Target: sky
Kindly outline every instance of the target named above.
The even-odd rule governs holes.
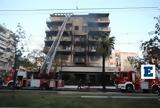
[[[85,14],[94,12],[109,13],[111,32],[111,36],[115,36],[116,38],[115,50],[134,52],[140,53],[141,52],[139,47],[140,47],[141,42],[143,42],[147,40],[151,37],[148,33],[154,30],[154,27],[156,22],[157,21],[153,18],[160,15],[160,0],[0,0],[0,24],[1,24],[15,32],[17,28],[16,27],[18,23],[22,23],[21,24],[23,28],[26,32],[28,36],[31,35],[30,39],[29,43],[28,41],[30,51],[34,49],[43,49],[45,36],[45,31],[47,27],[46,22],[48,18],[49,20],[49,15],[56,12],[64,13],[65,12],[74,12],[74,14]],[[157,7],[159,8],[141,9],[113,9],[93,10],[79,10],[77,9],[86,8],[125,8],[127,7]],[[78,10],[62,11],[58,10],[46,11],[41,11],[37,12],[33,11],[26,12],[22,11],[1,11],[4,10],[31,10],[33,9],[76,9]]]

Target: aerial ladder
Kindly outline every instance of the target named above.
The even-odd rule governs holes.
[[[59,31],[58,32],[56,37],[57,37],[55,41],[54,40],[48,52],[45,60],[43,64],[40,69],[40,73],[50,74],[49,73],[52,66],[52,64],[54,60],[57,50],[57,49],[59,45],[64,31],[66,26],[66,24],[72,14],[65,14],[65,17],[63,22],[61,26]]]

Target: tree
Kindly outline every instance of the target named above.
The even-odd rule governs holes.
[[[44,62],[45,56],[45,55],[42,50],[34,49],[36,50],[34,50],[29,53],[28,52],[27,59],[33,63],[34,64],[30,67],[33,68],[38,68],[36,67],[40,68],[40,65],[41,67],[43,60]]]
[[[105,79],[106,81],[105,74],[105,61],[106,57],[108,60],[112,52],[112,49],[114,49],[115,39],[115,37],[109,37],[109,33],[100,33],[100,35],[99,33],[100,39],[98,43],[98,50],[97,48],[98,54],[99,52],[102,57],[102,82],[103,90],[107,89],[105,87],[106,84],[104,83],[106,82]]]
[[[142,64],[146,64],[145,63],[144,59],[143,59],[139,57],[129,57],[127,58],[133,69],[136,69],[137,72],[140,72],[141,66]]]
[[[155,64],[157,68],[159,66],[160,62],[160,37],[159,39],[160,33],[160,15],[159,17],[155,17],[155,18],[157,21],[157,23],[155,25],[155,30],[151,32],[148,33],[151,35],[153,35],[153,37],[146,41],[142,43],[140,48],[142,49],[143,58],[135,57],[129,57],[128,59],[131,65],[135,68],[140,72],[141,65],[144,64]]]
[[[15,53],[16,51],[15,57],[15,61],[16,67],[17,69],[20,65],[21,64],[21,60],[25,59],[24,58],[23,56],[24,54],[25,53],[29,50],[25,47],[27,47],[27,42],[25,42],[29,40],[29,36],[27,36],[25,31],[19,22],[18,24],[17,24],[16,37],[15,38],[16,42],[15,51],[16,49]]]
[[[24,46],[26,46],[26,44],[24,40],[26,39],[26,34],[24,30],[23,29],[23,28],[20,23],[18,23],[15,37],[15,43],[16,41],[15,46],[15,60],[14,67],[15,71],[14,78],[14,83],[13,81],[14,87],[13,85],[14,89],[16,87],[16,83],[17,73],[16,69],[19,68],[19,67],[21,63],[22,58],[21,58],[23,54],[23,52],[25,52]],[[24,63],[26,63],[25,61]]]
[[[147,41],[143,42],[141,46],[141,48],[143,52],[144,61],[147,63],[151,64],[155,64],[157,67],[160,63],[160,36],[159,38],[160,34],[160,17],[155,17],[156,20],[157,18],[157,23],[155,25],[155,30],[152,34],[150,33],[151,35],[155,35]]]

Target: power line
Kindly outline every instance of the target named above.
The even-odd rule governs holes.
[[[60,9],[57,8],[53,9],[41,9],[43,8],[39,9],[1,9],[0,12],[22,12],[20,11],[26,12],[33,11],[37,12],[42,11],[71,11],[86,10],[138,10],[142,9],[140,10],[145,9],[154,9],[159,10],[160,8],[158,7],[122,7],[116,8],[112,7],[114,8],[77,8],[79,9],[75,8],[77,9],[72,8],[68,8],[62,9],[58,8]]]

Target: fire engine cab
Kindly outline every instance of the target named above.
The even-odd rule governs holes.
[[[118,71],[120,72],[116,72],[115,84],[116,84],[117,89],[122,90],[120,91],[125,91],[130,92],[137,91],[141,92],[142,91],[151,91],[155,93],[158,89],[158,85],[160,85],[160,77],[157,75],[156,79],[149,79],[145,80],[141,79],[140,74],[140,73],[133,71]]]

